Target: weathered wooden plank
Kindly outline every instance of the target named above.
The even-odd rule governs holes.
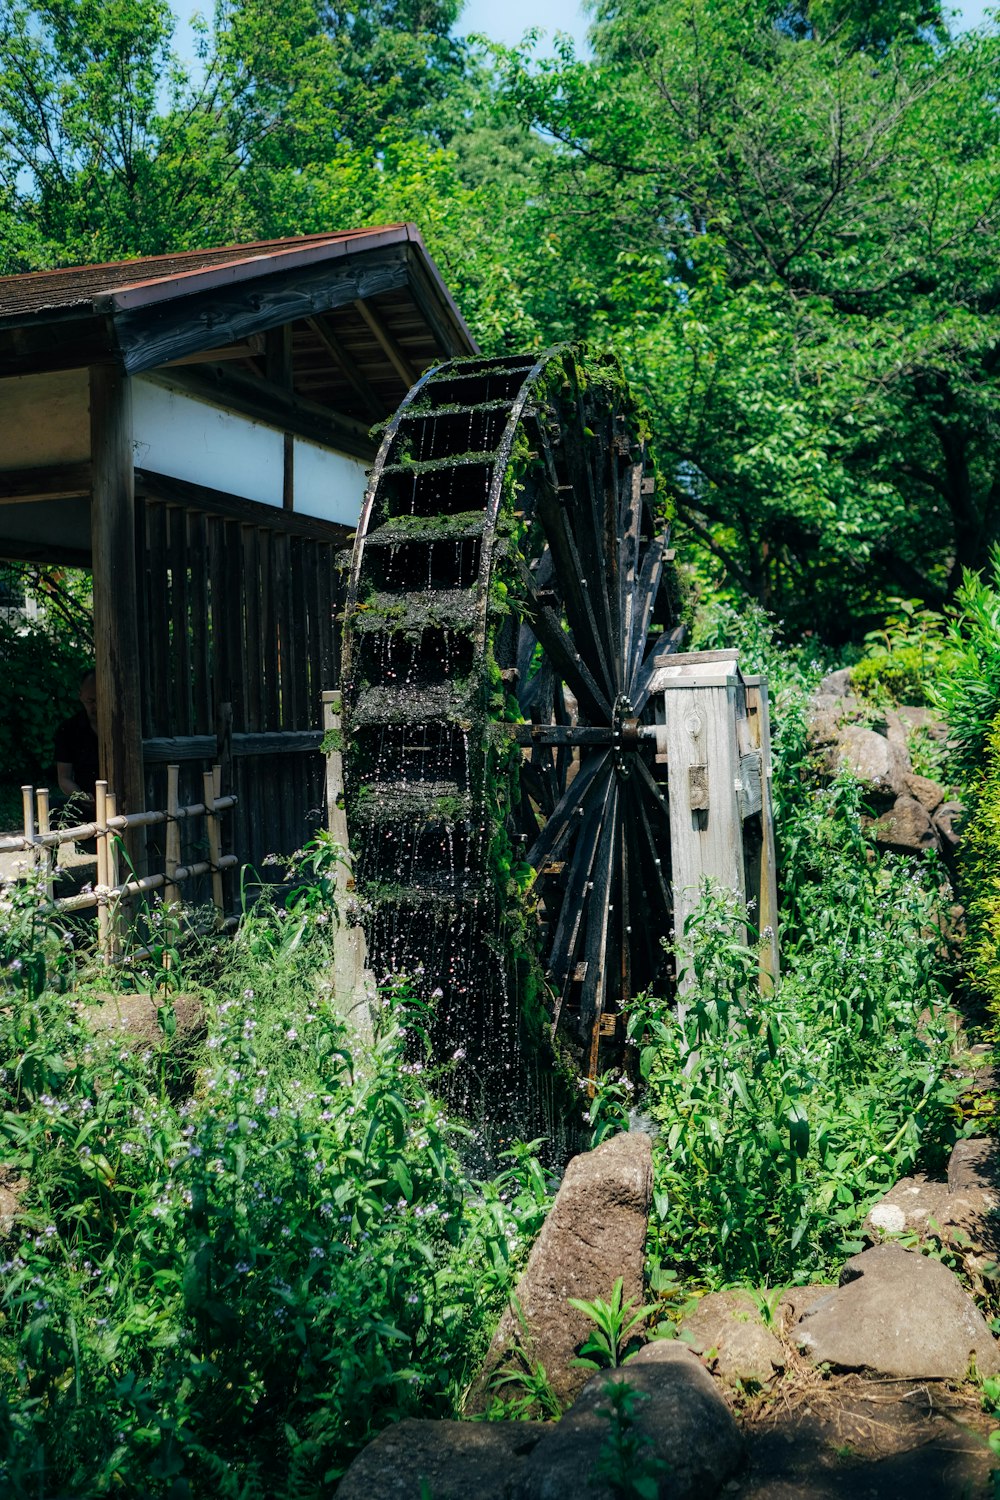
[[[762,984],[774,983],[779,976],[778,926],[779,922],[772,786],[772,767],[768,688],[767,677],[750,675],[746,679],[746,696],[750,737],[760,752],[762,793],[761,800],[761,837],[755,883],[757,888],[759,931],[764,940],[761,952]]]
[[[203,512],[191,511],[188,515],[189,556],[191,584],[190,597],[191,610],[192,658],[193,733],[207,733],[213,725],[214,708],[212,684],[211,644],[209,638],[210,600],[208,572],[207,520]]]
[[[352,534],[349,528],[296,513],[288,513],[278,508],[232,495],[203,486],[146,470],[137,470],[135,478],[137,493],[198,509],[217,515],[229,516],[242,521],[297,535],[309,536],[340,546],[344,546]]]
[[[243,557],[244,627],[242,643],[245,693],[244,704],[244,723],[247,733],[261,730],[262,675],[263,671],[263,642],[261,633],[259,553],[257,528],[243,524],[241,531]]]
[[[13,470],[0,472],[0,505],[31,502],[37,500],[90,497],[92,482],[91,463],[87,461]]]
[[[169,641],[167,630],[168,612],[167,587],[167,513],[164,504],[146,501],[145,505],[146,523],[148,584],[148,627],[146,646],[149,663],[149,699],[146,716],[150,735],[160,734],[169,726],[169,680],[168,663]]]
[[[406,389],[416,383],[419,373],[410,362],[380,318],[376,309],[370,306],[362,299],[355,299],[353,305],[355,310],[363,319],[397,372]]]
[[[299,729],[318,722],[318,710],[316,704],[310,702],[308,663],[309,637],[304,548],[309,545],[300,538],[290,537],[289,542],[290,589],[290,620],[291,638],[294,644],[291,661],[292,689],[292,717],[288,727]]]
[[[95,655],[98,697],[98,734],[103,778],[114,788],[122,812],[130,813],[143,809],[144,789],[141,737],[141,691],[135,561],[135,505],[133,471],[131,386],[127,378],[111,366],[93,366],[90,371],[90,412],[93,496],[91,510]],[[143,874],[140,840],[133,836],[128,850],[134,867]]]
[[[170,683],[171,727],[183,736],[193,731],[191,709],[191,626],[188,596],[188,562],[187,513],[183,508],[173,507],[168,512],[169,603],[170,625]]]
[[[261,611],[263,624],[263,650],[261,659],[263,672],[262,713],[262,729],[276,732],[281,726],[278,629],[274,582],[276,544],[279,533],[262,529],[259,534]]]
[[[360,253],[347,265],[320,264],[271,273],[255,287],[251,298],[245,285],[214,285],[180,299],[129,308],[115,307],[113,294],[106,300],[114,318],[117,341],[126,371],[132,375],[197,351],[236,342],[268,329],[405,287],[410,277],[403,247]]]
[[[233,759],[267,755],[308,755],[318,751],[322,742],[322,732],[318,729],[253,733],[234,732],[231,738]],[[142,742],[144,760],[150,764],[167,764],[209,759],[214,757],[217,744],[216,734],[204,735],[150,737]]]

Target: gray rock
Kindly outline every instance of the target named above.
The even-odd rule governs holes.
[[[969,1138],[957,1142],[951,1153],[948,1166],[948,1189],[951,1194],[967,1193],[971,1190],[988,1193],[995,1199],[1000,1183],[1000,1164],[996,1142],[989,1138]]]
[[[908,794],[919,802],[931,815],[943,804],[945,795],[943,787],[938,783],[926,777],[909,772],[904,779]]]
[[[163,997],[145,993],[127,995],[109,994],[96,996],[97,1004],[79,1007],[79,1015],[95,1037],[119,1038],[130,1047],[159,1047],[170,1044],[160,1023],[158,1013],[162,1006],[172,1007],[176,1024],[173,1042],[196,1036],[204,1029],[204,1010],[200,995],[179,993]]]
[[[882,815],[870,825],[878,844],[886,849],[903,853],[918,853],[928,849],[940,847],[940,840],[934,824],[925,807],[912,796],[898,796],[890,810]]]
[[[352,1463],[337,1489],[338,1500],[422,1500],[422,1484],[435,1500],[509,1500],[526,1457],[534,1449],[544,1430],[542,1424],[515,1422],[466,1422],[407,1419],[384,1430]]]
[[[764,1384],[785,1367],[786,1360],[780,1340],[763,1324],[754,1299],[744,1291],[725,1291],[708,1294],[700,1300],[695,1310],[681,1322],[678,1331],[680,1338],[698,1354],[711,1358],[714,1372],[724,1380]]]
[[[938,1261],[889,1243],[876,1246],[849,1260],[843,1269],[840,1289],[805,1313],[793,1331],[796,1343],[815,1364],[826,1364],[839,1371],[858,1371],[906,1379],[964,1379],[973,1363],[981,1375],[1000,1374],[1000,1349],[980,1313],[953,1273]]]
[[[827,1285],[812,1284],[800,1287],[790,1287],[783,1292],[778,1305],[778,1309],[786,1331],[799,1321],[807,1311],[825,1299],[834,1295],[838,1288]]]
[[[0,1168],[0,1241],[12,1238],[17,1230],[19,1217],[21,1210],[21,1201],[28,1188],[28,1179],[18,1176],[16,1171]]]
[[[942,804],[934,813],[935,826],[945,844],[953,847],[959,843],[961,835],[960,831],[964,810],[963,805],[956,801],[949,801]]]
[[[909,731],[920,730],[926,733],[929,738],[941,744],[946,744],[949,737],[948,727],[934,710],[925,706],[899,705],[896,712]]]
[[[819,684],[819,694],[842,698],[848,695],[850,690],[851,668],[843,668],[826,675]]]
[[[658,1474],[658,1494],[671,1500],[711,1500],[741,1464],[744,1444],[733,1418],[708,1372],[689,1349],[677,1342],[664,1340],[649,1344],[623,1368],[593,1376],[569,1412],[543,1436],[522,1467],[514,1494],[517,1500],[576,1500],[588,1496],[609,1497],[613,1492],[607,1481],[595,1477],[595,1470],[610,1433],[607,1388],[610,1382],[626,1382],[638,1395],[635,1411],[635,1426],[648,1441],[648,1458],[670,1466]]]
[[[950,1230],[958,1229],[975,1240],[981,1237],[988,1217],[997,1200],[997,1194],[984,1192],[973,1186],[952,1190],[947,1182],[935,1181],[917,1174],[900,1180],[870,1211],[865,1221],[865,1232],[877,1240],[888,1234],[905,1233],[914,1234],[923,1239],[929,1237],[951,1239]]]
[[[513,1299],[519,1314],[509,1307],[502,1318],[481,1373],[466,1404],[470,1412],[485,1409],[491,1376],[514,1357],[542,1364],[557,1396],[564,1405],[573,1400],[588,1379],[588,1372],[572,1365],[592,1326],[586,1316],[569,1306],[567,1298],[610,1300],[616,1280],[622,1277],[624,1296],[640,1307],[644,1300],[643,1272],[647,1221],[652,1184],[650,1137],[637,1131],[607,1139],[601,1146],[570,1161],[552,1209],[533,1248]]]
[[[855,774],[866,789],[884,796],[896,796],[905,791],[905,777],[910,771],[909,759],[900,747],[872,729],[854,724],[847,724],[843,729],[828,755],[829,768],[832,774],[842,765],[846,765]]]

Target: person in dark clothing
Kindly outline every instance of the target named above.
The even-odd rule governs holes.
[[[92,815],[95,808],[95,783],[99,776],[96,674],[91,669],[82,680],[79,693],[80,709],[75,715],[58,726],[55,737],[55,758],[59,788],[67,797],[72,799],[82,815]]]

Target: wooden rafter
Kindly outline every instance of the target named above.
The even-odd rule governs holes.
[[[380,345],[407,389],[414,384],[418,378],[418,374],[385,326],[366,302],[356,299],[352,304],[362,318]]]
[[[350,357],[329,325],[329,319],[322,317],[306,319],[310,329],[320,341],[326,351],[330,355],[373,417],[379,419],[385,415],[384,406],[367,380]]]

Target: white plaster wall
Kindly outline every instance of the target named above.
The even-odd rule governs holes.
[[[88,371],[80,369],[0,379],[0,470],[84,461],[90,458],[89,403]]]
[[[294,510],[298,512],[355,529],[358,523],[367,481],[367,469],[363,461],[300,439],[294,439]]]
[[[133,435],[136,466],[280,508],[282,504],[284,434],[263,424],[138,377],[133,384]],[[367,478],[364,462],[298,438],[294,440],[294,511],[354,528],[359,518]]]

